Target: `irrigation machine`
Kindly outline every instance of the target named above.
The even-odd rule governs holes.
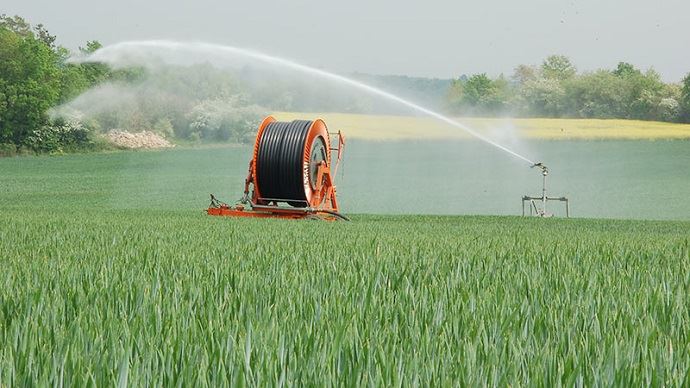
[[[343,153],[345,142],[341,132],[329,133],[325,122],[320,119],[312,120],[296,120],[289,122],[280,122],[269,116],[263,120],[258,129],[242,198],[233,206],[220,201],[212,194],[207,214],[218,216],[301,219],[348,220],[339,211],[336,195],[335,176]],[[331,143],[331,135],[334,135],[335,148]]]
[[[312,120],[294,120],[290,122],[281,122],[269,115],[261,123],[258,129],[253,149],[253,156],[250,161],[242,198],[233,205],[220,201],[212,194],[207,214],[217,216],[300,219],[349,220],[339,210],[336,194],[335,176],[342,158],[345,142],[342,132],[330,133],[324,121],[320,119]],[[526,215],[525,205],[528,204],[530,216],[550,217],[554,214],[547,211],[547,203],[551,201],[565,202],[566,217],[571,216],[568,197],[552,197],[547,195],[546,182],[549,170],[543,163],[535,163],[530,167],[540,169],[542,177],[542,196],[522,196],[522,216]]]

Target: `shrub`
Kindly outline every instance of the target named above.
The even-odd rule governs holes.
[[[676,99],[668,97],[670,98],[664,98],[660,100],[659,107],[661,120],[666,121],[674,121],[679,115],[679,111],[680,105]]]
[[[15,156],[17,153],[17,149],[15,145],[10,143],[0,143],[0,157],[2,157]]]
[[[190,122],[190,131],[188,138],[197,137],[201,140],[206,141],[227,141],[244,142],[246,137],[247,133],[254,133],[266,113],[264,109],[256,105],[245,105],[240,97],[235,96],[229,100],[205,100],[196,105],[186,117]]]
[[[68,121],[61,119],[57,119],[51,123],[33,131],[27,139],[26,145],[36,152],[61,153],[67,150],[72,150],[82,148],[87,148],[92,141],[90,130],[80,122],[72,120]]]
[[[165,118],[161,118],[156,121],[153,127],[153,131],[158,134],[166,138],[174,137],[174,129],[171,120]]]

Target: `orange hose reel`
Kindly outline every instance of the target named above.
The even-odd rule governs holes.
[[[296,120],[289,122],[278,122],[270,115],[263,120],[258,129],[245,185],[244,196],[237,204],[231,206],[218,200],[212,195],[207,214],[220,216],[293,218],[316,218],[329,220],[346,219],[339,211],[334,180],[345,144],[343,135],[337,131],[338,148],[332,148],[329,134],[325,121],[318,119],[312,121]],[[337,155],[333,156],[332,151],[337,151]]]

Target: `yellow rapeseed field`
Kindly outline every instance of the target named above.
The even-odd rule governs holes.
[[[535,139],[563,140],[626,139],[652,140],[657,139],[690,139],[690,124],[682,124],[632,120],[602,119],[556,119],[534,118],[507,119],[495,118],[470,118],[456,117],[457,121],[484,135],[494,138],[501,138],[507,136],[517,136]],[[369,140],[466,138],[469,134],[451,126],[432,118],[424,117],[330,113],[274,112],[274,118],[283,121],[297,119],[323,118],[331,130],[343,130],[349,138],[365,139]]]

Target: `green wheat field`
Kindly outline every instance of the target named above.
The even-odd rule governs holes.
[[[389,143],[350,142],[338,178],[343,211],[354,220],[348,223],[212,218],[203,214],[211,192],[228,201],[239,198],[250,152],[248,147],[206,147],[169,150],[0,159],[0,386],[224,386],[330,386],[687,386],[690,382],[690,216],[688,166],[688,141],[544,142],[530,145],[552,161],[553,192],[570,196],[575,219],[519,218],[521,194],[540,191],[539,173],[469,142]]]

